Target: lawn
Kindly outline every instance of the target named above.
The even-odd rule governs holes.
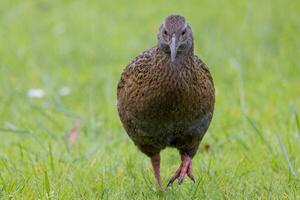
[[[189,199],[300,199],[300,33],[300,2],[295,0],[214,1],[111,1],[1,0],[0,5],[0,199]],[[214,78],[216,89],[216,106],[213,121],[193,162],[196,184],[187,179],[181,187],[177,183],[163,192],[156,187],[149,159],[138,151],[121,126],[116,109],[116,86],[121,72],[128,62],[142,51],[156,44],[156,33],[163,19],[172,12],[185,15],[194,31],[195,51],[208,65]],[[180,164],[179,154],[173,148],[162,152],[162,176],[164,185]],[[28,96],[29,89],[39,88],[45,92],[41,99]],[[70,131],[76,127],[77,138],[70,139]]]

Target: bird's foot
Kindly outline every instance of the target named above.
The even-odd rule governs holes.
[[[181,156],[182,162],[180,166],[173,176],[169,181],[167,185],[167,187],[171,185],[177,178],[180,186],[182,184],[185,176],[187,174],[190,179],[194,182],[195,182],[195,179],[192,172],[192,158],[185,154]]]

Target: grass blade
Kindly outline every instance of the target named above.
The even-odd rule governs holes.
[[[0,132],[8,132],[12,133],[25,134],[29,134],[32,132],[29,130],[15,129],[0,128]]]
[[[288,166],[290,170],[290,171],[295,178],[297,178],[297,175],[295,170],[292,164],[288,155],[288,153],[285,147],[285,146],[281,140],[280,136],[277,133],[277,138],[278,142],[280,145],[282,151],[287,162]]]
[[[45,170],[44,174],[45,172],[44,177],[45,175],[45,186],[46,192],[48,197],[50,197],[50,185],[47,171]]]
[[[49,152],[50,165],[52,170],[54,171],[55,169],[54,161],[52,149],[51,143],[49,141],[48,146],[49,151],[48,154]]]
[[[267,141],[264,136],[262,132],[247,115],[245,115],[246,118],[249,123],[254,130],[255,132],[259,137],[264,144],[266,144],[270,152],[274,155],[274,154],[273,150],[271,146]]]
[[[292,111],[295,117],[295,120],[298,134],[300,137],[300,122],[296,107],[295,106],[294,104],[292,107]]]

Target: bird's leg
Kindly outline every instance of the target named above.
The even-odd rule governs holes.
[[[154,174],[158,185],[161,187],[162,185],[160,174],[160,154],[158,153],[151,157],[151,161],[153,168]]]
[[[174,175],[169,181],[167,185],[167,187],[171,185],[177,178],[179,183],[179,184],[183,184],[182,183],[184,179],[184,176],[187,174],[190,179],[194,182],[195,182],[195,180],[192,171],[192,161],[191,157],[186,154],[182,154],[181,157],[182,162],[180,166],[177,171],[176,171]]]

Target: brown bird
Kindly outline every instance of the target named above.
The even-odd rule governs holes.
[[[161,186],[160,167],[160,151],[167,147],[173,147],[178,149],[181,156],[182,163],[179,168],[167,183],[169,187],[177,178],[180,185],[186,174],[191,180],[195,181],[192,171],[192,159],[196,153],[200,143],[208,128],[213,115],[215,97],[214,84],[208,68],[194,53],[193,36],[191,28],[183,16],[176,15],[169,15],[160,27],[157,37],[159,43],[154,47],[143,52],[127,65],[121,76],[117,89],[118,110],[121,121],[128,135],[139,149],[144,153],[151,158],[154,174],[158,184]]]

